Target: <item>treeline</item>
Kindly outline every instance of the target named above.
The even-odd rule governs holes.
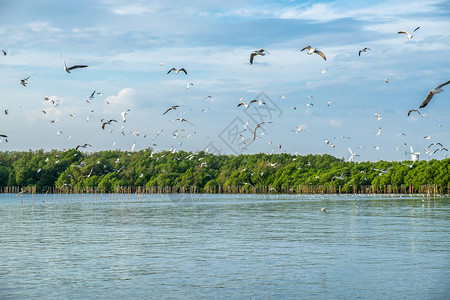
[[[438,186],[441,192],[448,193],[450,184],[450,157],[442,160],[418,161],[411,165],[411,161],[397,162],[380,161],[376,162],[347,162],[327,154],[321,155],[263,154],[217,155],[201,152],[196,153],[181,151],[174,153],[167,151],[155,153],[150,148],[141,151],[127,152],[117,150],[86,153],[72,149],[65,151],[55,150],[48,152],[42,150],[21,152],[0,152],[0,187],[18,186],[23,187],[31,187],[38,192],[50,191],[55,188],[70,187],[78,191],[94,187],[97,191],[106,192],[117,191],[117,187],[138,187],[162,189],[168,187],[176,187],[182,190],[226,190],[232,187],[250,187],[256,190],[270,191],[274,192],[285,191],[289,188],[295,192],[297,186],[319,186],[325,189],[331,188],[343,192],[353,192],[367,186],[377,189],[388,186],[396,188],[407,186],[412,187],[416,190],[425,185]]]

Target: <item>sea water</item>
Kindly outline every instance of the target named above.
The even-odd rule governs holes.
[[[0,299],[450,299],[450,199],[445,197],[358,195],[123,195],[24,195],[0,194]]]

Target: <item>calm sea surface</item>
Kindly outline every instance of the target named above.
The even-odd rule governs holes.
[[[22,195],[0,194],[0,299],[450,299],[450,199],[441,197],[372,196],[304,195],[138,195],[96,195],[34,195]],[[328,214],[324,213],[320,208],[327,208]]]

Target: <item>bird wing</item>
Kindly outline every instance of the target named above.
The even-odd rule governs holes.
[[[256,130],[265,122],[260,122],[262,123],[258,123],[255,127],[253,133],[254,141],[256,138]]]
[[[312,49],[311,46],[306,46],[308,47],[304,47],[301,51],[303,51],[307,49],[308,50]]]
[[[450,80],[442,84],[435,88],[438,89],[439,89],[446,85],[450,83]]]
[[[254,55],[255,56],[258,54],[256,52],[252,52],[250,56],[250,64],[253,64]]]
[[[420,26],[415,29],[414,30],[413,32],[417,31],[420,27]]]
[[[325,55],[321,52],[322,51],[317,50],[314,52],[321,56],[325,61],[326,59]]]
[[[182,69],[179,69],[179,71],[183,71],[187,76],[187,72],[184,68],[180,68]]]
[[[244,103],[244,102],[240,102],[237,106],[238,107],[243,105],[243,106],[247,107],[249,106]]]
[[[405,31],[399,31],[398,34],[405,34],[409,36],[409,33]]]
[[[69,71],[74,69],[81,68],[85,68],[89,66],[87,65],[76,65],[72,66],[66,69],[70,70]]]
[[[63,60],[65,68],[67,68],[65,59],[64,58],[61,52],[60,53],[62,61]]]
[[[419,108],[423,108],[427,106],[427,105],[431,100],[433,98],[434,94],[430,92],[427,96],[422,103]]]
[[[176,68],[174,68],[170,69],[167,73],[168,74],[172,71],[176,71]]]
[[[171,110],[175,108],[171,107],[167,109],[163,114],[164,115]]]
[[[408,112],[408,116],[410,116],[411,112],[416,111],[418,113],[420,114],[418,115],[421,115],[419,111],[416,109],[410,109]]]
[[[363,53],[363,50],[359,50],[358,56],[359,54],[359,57],[362,51]]]

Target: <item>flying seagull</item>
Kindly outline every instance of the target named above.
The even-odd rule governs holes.
[[[407,32],[403,30],[401,31],[399,31],[398,34],[405,34],[407,35],[407,39],[412,39],[413,35],[408,33],[409,32]],[[416,27],[418,28],[414,29],[413,33],[419,29],[421,27]]]
[[[173,109],[174,110],[175,110],[179,107],[181,106],[179,105],[175,105],[170,107],[162,114],[164,115],[168,112]]]
[[[409,110],[407,115],[410,116],[410,114],[414,111],[418,113],[420,115],[422,114],[416,109],[411,109]]]
[[[325,212],[323,213],[328,213],[326,209],[325,208],[321,208],[321,211]]]
[[[433,143],[432,143],[426,148],[430,148],[431,146],[435,146],[440,145],[442,148],[443,146],[441,143],[437,142]]]
[[[76,150],[78,150],[80,148],[85,148],[89,146],[89,147],[93,147],[91,146],[93,145],[85,143],[84,145],[77,145],[75,149]]]
[[[367,52],[365,51],[370,50],[372,49],[366,47],[360,50],[359,51],[358,55],[360,56],[362,52]]]
[[[247,109],[250,105],[251,104],[257,102],[259,103],[259,105],[265,104],[266,103],[258,99],[253,99],[255,100],[251,100],[248,104],[243,103],[245,102],[240,102],[237,106],[237,107],[242,106],[243,106]]]
[[[24,86],[25,88],[26,86],[28,83],[27,79],[28,80],[31,76],[28,76],[27,78],[23,79],[20,80],[19,83],[20,84]]]
[[[304,48],[300,51],[308,50],[307,54],[311,55],[311,54],[315,53],[319,55],[325,60],[326,60],[326,58],[324,54],[320,51],[315,48],[311,47],[312,46],[308,46]]]
[[[70,73],[70,71],[76,69],[81,68],[85,68],[89,66],[87,65],[76,65],[69,67],[67,67],[66,62],[64,58],[60,52],[61,56],[62,60],[63,58],[64,64],[64,70],[68,73]]]
[[[124,123],[125,121],[126,123],[126,115],[130,110],[131,109],[127,109],[127,110],[122,112],[121,115]]]
[[[429,91],[427,96],[420,106],[420,108],[424,108],[431,100],[435,94],[438,94],[444,91],[443,89],[442,91],[442,87],[450,83],[450,80],[440,85],[433,89],[434,90]]]
[[[3,56],[6,56],[7,54],[8,53],[4,50],[2,50]]]
[[[269,52],[263,49],[261,49],[253,51],[250,55],[250,64],[253,64],[253,60],[256,55],[266,56],[265,55],[267,54],[265,53],[270,54]]]
[[[267,123],[263,121],[263,122],[258,123],[255,127],[253,131],[253,140],[257,139],[256,138],[256,132],[259,127],[265,123]],[[271,122],[266,122],[269,123],[273,123]]]
[[[183,118],[178,118],[171,121],[179,121],[181,123],[182,122],[186,122],[192,125],[195,125],[191,123],[190,122]]]
[[[109,119],[105,122],[103,122],[103,120],[102,119],[103,124],[102,122],[102,129],[105,129],[106,124],[107,125],[111,125],[111,122],[117,122],[117,120],[113,119]]]
[[[170,69],[167,73],[168,75],[171,71],[175,71],[176,75],[177,74],[181,71],[185,73],[187,76],[187,71],[183,68],[179,69],[174,68]]]
[[[339,176],[333,176],[332,180],[336,179],[339,180],[345,180],[344,176],[348,176],[349,174],[346,172],[343,173]]]
[[[438,148],[434,150],[430,155],[431,157],[431,155],[436,153],[438,151],[442,151],[440,152],[444,151],[448,151],[448,149],[446,148],[442,148],[440,149]]]
[[[394,168],[392,167],[390,167],[386,169],[380,169],[382,170],[374,168],[373,170],[381,172],[379,174],[379,176],[382,176],[384,174],[388,174],[390,169]]]

